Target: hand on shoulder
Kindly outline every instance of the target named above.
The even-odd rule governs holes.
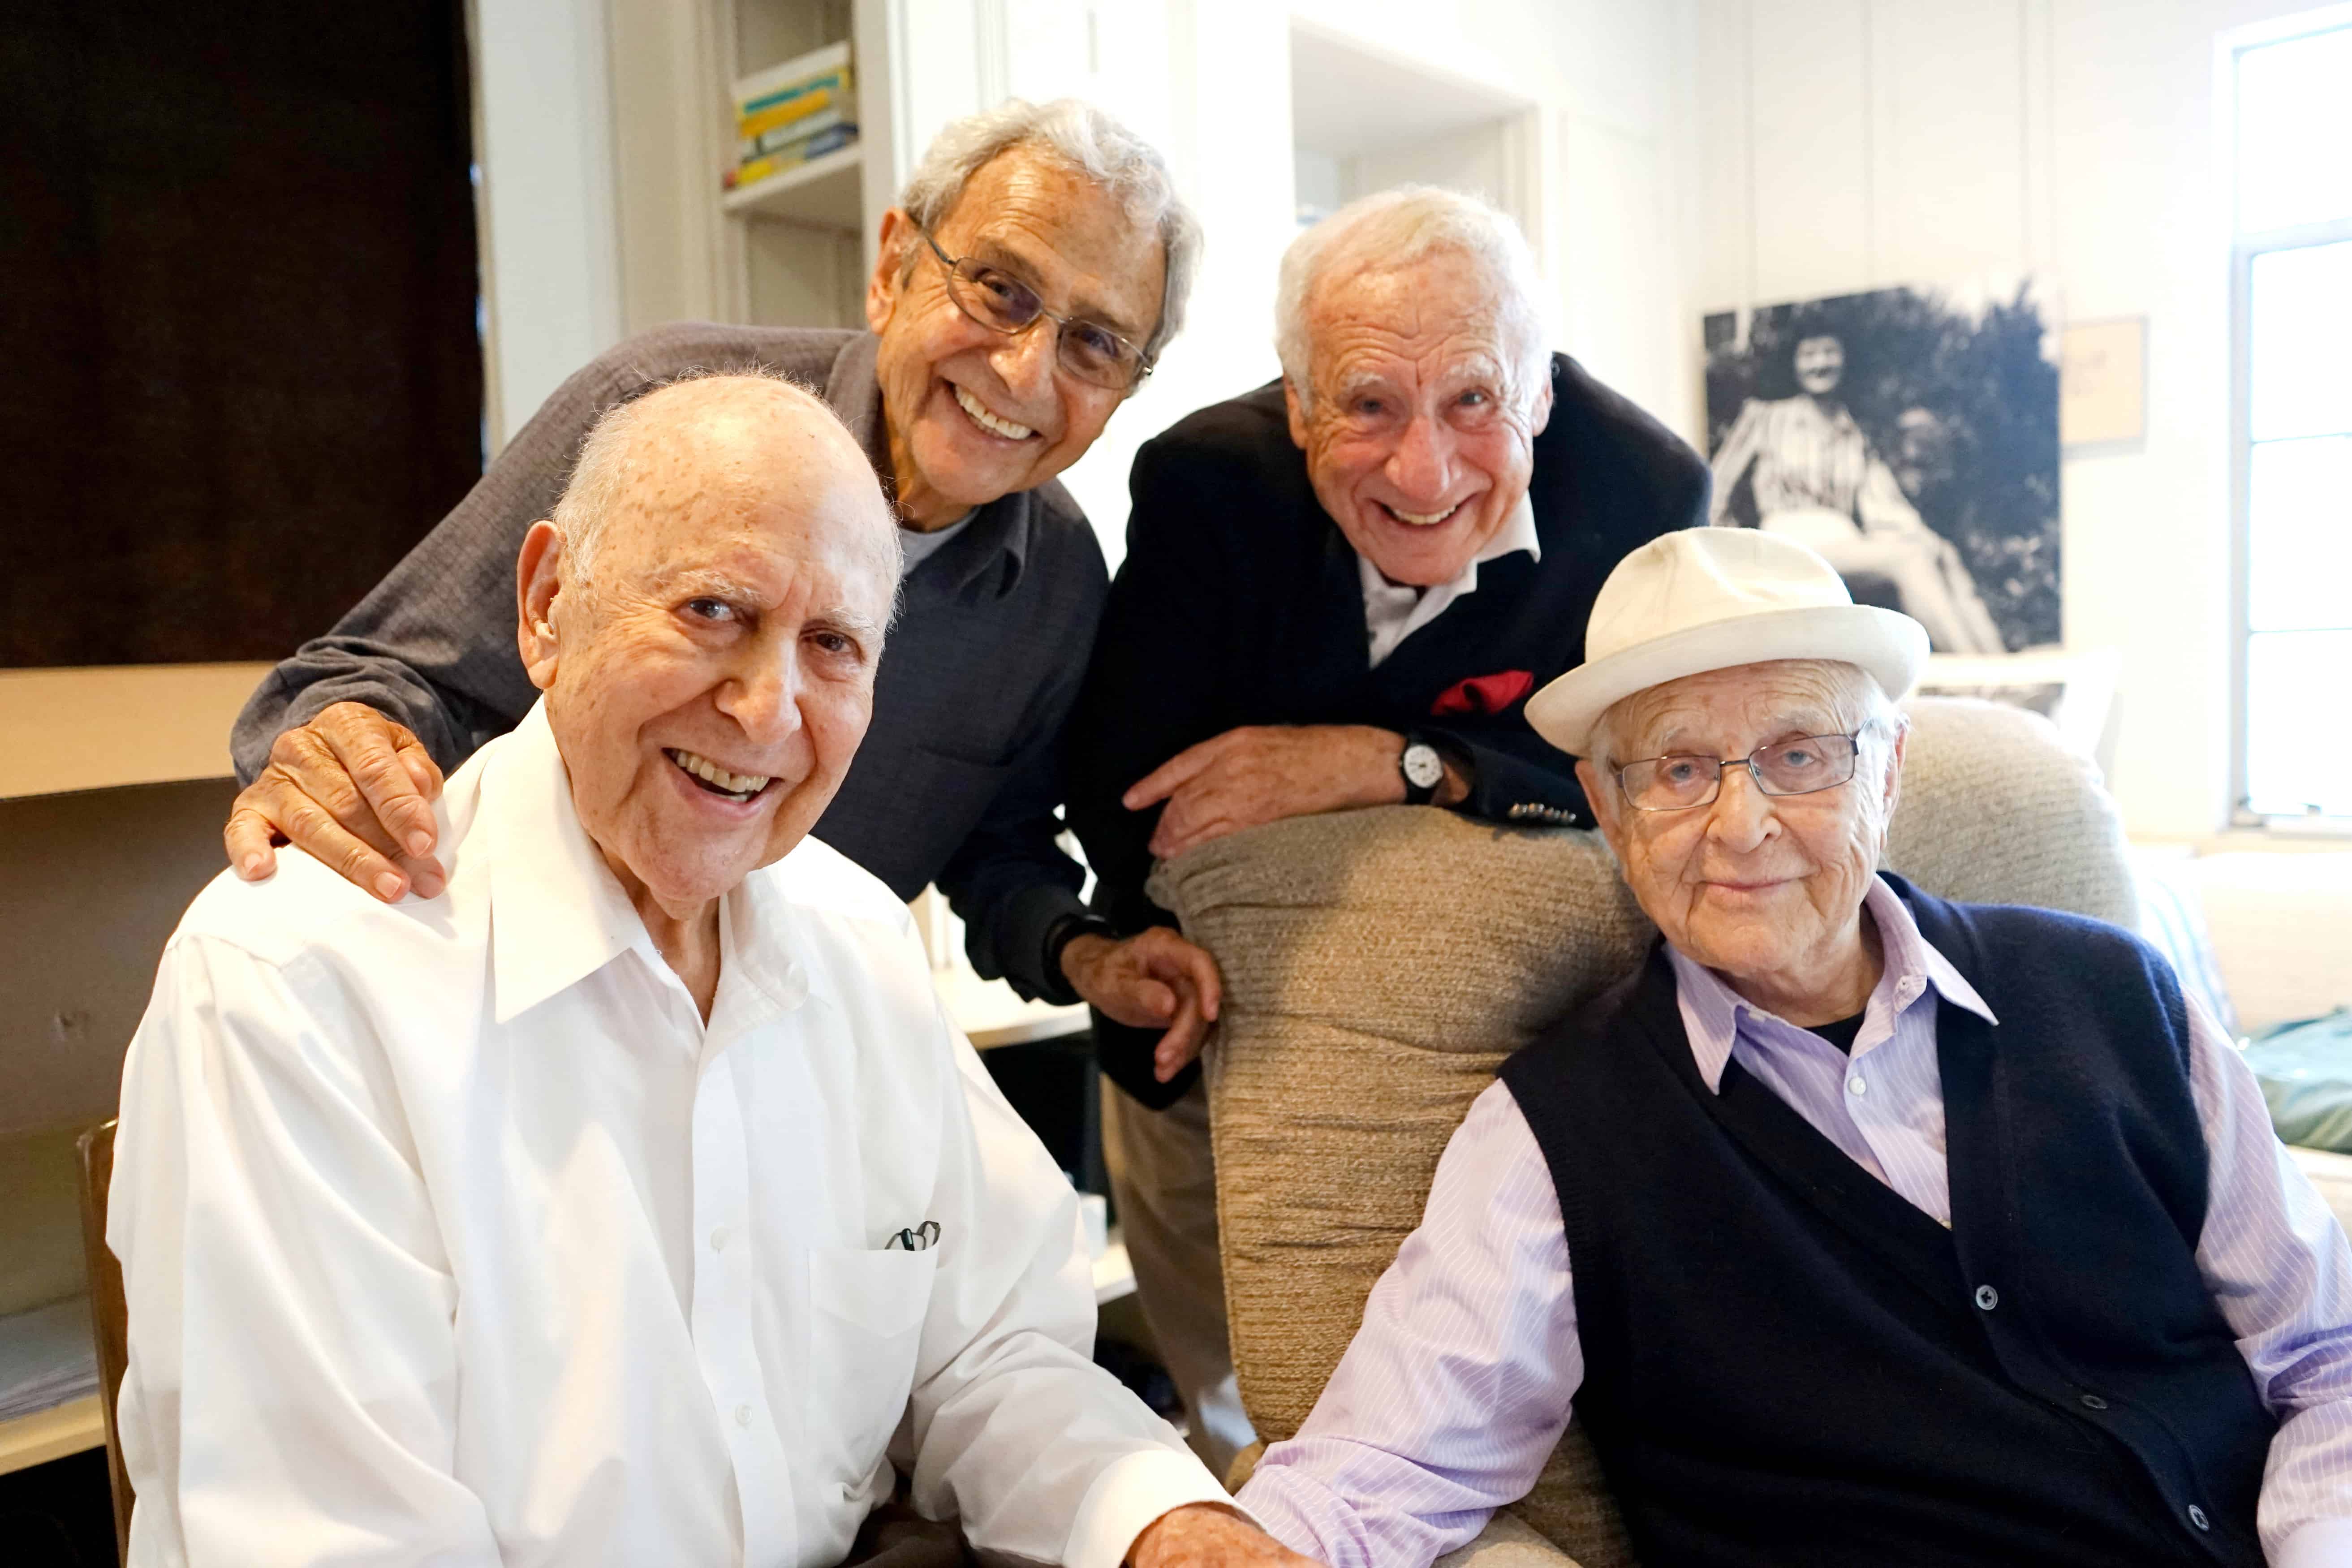
[[[404,726],[361,703],[344,700],[324,710],[310,722],[278,735],[267,768],[237,796],[224,831],[225,849],[238,877],[249,881],[266,879],[276,870],[275,845],[287,841],[388,904],[414,889],[421,897],[436,897],[446,886],[446,871],[433,856],[438,831],[431,805],[444,787],[442,773],[415,735]]]

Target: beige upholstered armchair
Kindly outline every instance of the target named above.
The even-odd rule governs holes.
[[[1596,834],[1485,826],[1430,808],[1395,807],[1292,820],[1223,839],[1160,869],[1153,893],[1223,965],[1228,992],[1208,1063],[1227,1302],[1242,1394],[1259,1435],[1278,1441],[1299,1426],[1354,1331],[1368,1291],[1418,1218],[1443,1146],[1505,1056],[1633,965],[1653,935]],[[2047,724],[2011,709],[1950,700],[1918,701],[1888,862],[1927,889],[1959,900],[2032,903],[2132,924],[2137,909],[2120,822],[2090,766],[2066,752]],[[1633,1559],[1580,1430],[1571,1426],[1534,1489],[1457,1556],[1486,1568],[1617,1568]]]

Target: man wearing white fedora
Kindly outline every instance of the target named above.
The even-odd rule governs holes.
[[[1756,531],[1699,529],[1665,535],[1625,558],[1596,600],[1583,663],[1529,702],[1529,721],[1577,763],[1603,834],[1662,939],[1642,968],[1507,1062],[1444,1154],[1422,1223],[1370,1296],[1360,1331],[1305,1426],[1265,1455],[1240,1501],[1280,1540],[1338,1568],[1415,1568],[1475,1537],[1491,1512],[1527,1492],[1572,1415],[1587,1427],[1641,1562],[1654,1565],[2352,1563],[2352,1248],[2277,1143],[2253,1077],[2154,952],[2120,930],[2046,910],[1947,903],[1878,868],[1908,730],[1899,710],[1927,649],[1916,621],[1851,602],[1832,569],[1800,543]]]

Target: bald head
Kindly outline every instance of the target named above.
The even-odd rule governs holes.
[[[693,493],[715,488],[767,493],[816,506],[830,485],[844,486],[853,512],[866,512],[870,543],[894,585],[899,577],[900,533],[861,449],[831,409],[814,393],[781,376],[757,373],[695,374],[668,383],[607,411],[590,431],[552,516],[565,541],[563,569],[568,578],[587,582],[606,529],[615,518],[674,510]],[[857,507],[870,491],[873,507]]]
[[[873,681],[898,584],[898,526],[862,451],[822,401],[780,378],[730,374],[669,384],[607,414],[592,433],[553,517],[530,531],[519,562],[519,638],[526,669],[541,690],[583,824],[634,900],[683,919],[788,851],[813,827],[848,769],[870,718]]]

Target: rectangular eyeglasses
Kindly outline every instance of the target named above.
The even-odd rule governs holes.
[[[1078,381],[1110,390],[1127,391],[1150,372],[1151,364],[1135,344],[1109,329],[1082,318],[1064,317],[1045,309],[1034,288],[1007,271],[969,258],[950,258],[928,233],[922,233],[925,242],[945,269],[949,297],[967,318],[990,330],[1010,336],[1024,332],[1041,321],[1052,321],[1056,330],[1056,358],[1061,367]]]
[[[1849,734],[1803,736],[1759,747],[1744,758],[1720,759],[1706,755],[1669,754],[1622,764],[1614,773],[1628,802],[1637,809],[1653,813],[1704,807],[1718,799],[1725,768],[1745,766],[1761,793],[1772,796],[1801,795],[1829,790],[1848,783],[1857,769],[1859,731]]]

